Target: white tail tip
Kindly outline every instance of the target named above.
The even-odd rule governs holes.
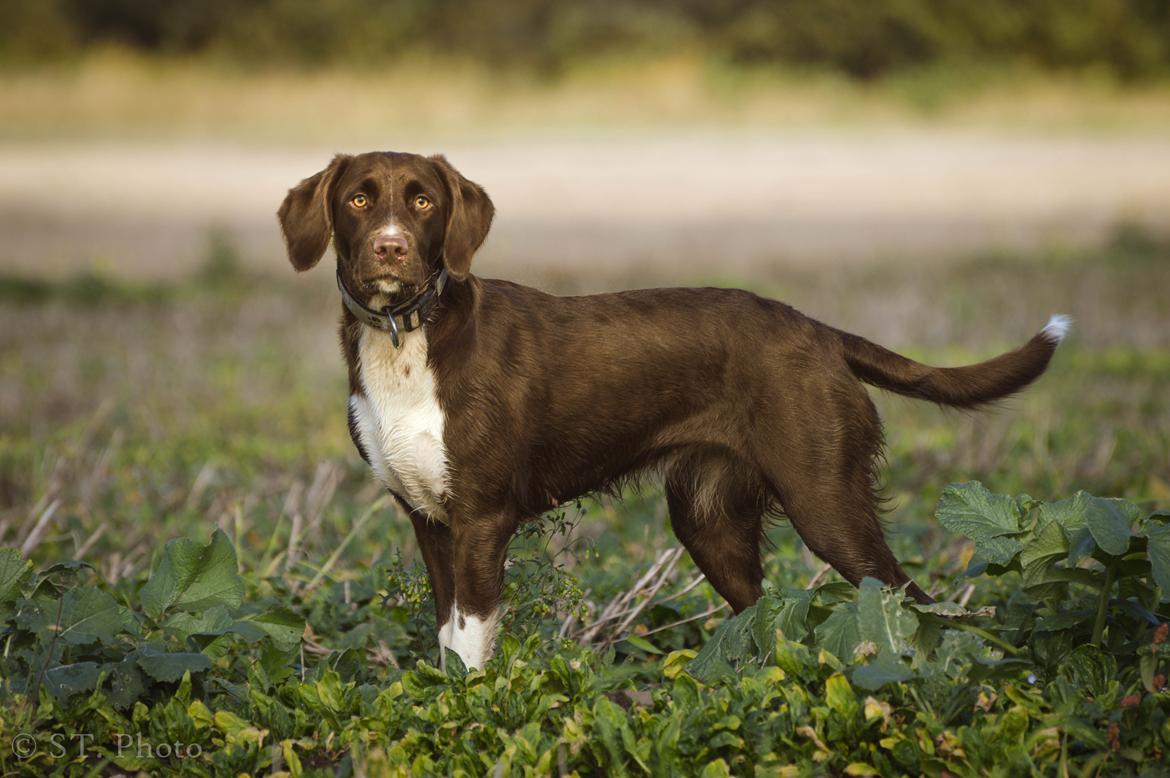
[[[1061,314],[1056,314],[1051,316],[1048,322],[1041,333],[1058,344],[1066,337],[1073,321],[1069,316]]]

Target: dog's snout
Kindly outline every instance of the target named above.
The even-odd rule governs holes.
[[[405,238],[398,234],[381,234],[376,237],[373,246],[374,253],[381,259],[404,259],[408,251],[408,244]]]

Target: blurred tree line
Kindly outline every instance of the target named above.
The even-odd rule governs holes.
[[[1155,78],[1170,73],[1170,0],[588,0],[27,0],[0,0],[0,59],[11,64],[68,61],[95,45],[115,44],[162,56],[201,56],[244,65],[377,66],[423,54],[548,74],[599,58],[628,54],[655,56],[684,49],[736,65],[807,67],[832,70],[860,79],[871,79],[923,65],[962,63],[1021,65],[1048,70],[1093,70],[1124,80]]]

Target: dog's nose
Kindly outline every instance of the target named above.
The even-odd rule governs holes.
[[[400,259],[404,258],[408,251],[408,247],[406,239],[399,235],[379,235],[375,240],[373,248],[376,255],[380,258],[385,259],[387,258]]]

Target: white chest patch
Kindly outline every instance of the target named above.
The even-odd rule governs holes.
[[[443,441],[444,416],[437,399],[434,375],[427,365],[427,345],[425,332],[421,330],[403,334],[403,344],[399,350],[394,347],[388,334],[364,326],[359,341],[359,374],[366,396],[355,394],[350,397],[350,407],[359,439],[377,479],[429,518],[443,522],[448,519],[441,500],[448,490],[447,456]]]

